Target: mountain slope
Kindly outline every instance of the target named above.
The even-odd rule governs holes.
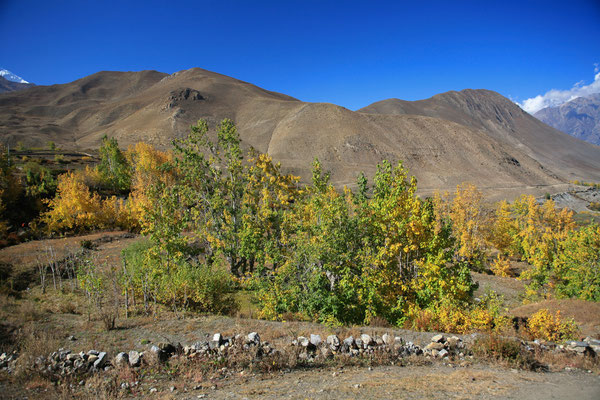
[[[530,117],[530,122],[520,110],[508,107],[512,102],[495,93],[486,91],[465,91],[469,96],[457,92],[437,96],[434,103],[387,101],[357,113],[332,104],[303,102],[286,95],[265,90],[246,82],[205,70],[195,68],[169,75],[154,71],[128,72],[101,72],[64,85],[40,86],[17,92],[0,94],[0,134],[3,142],[14,143],[19,140],[38,147],[51,140],[63,148],[84,149],[96,148],[104,134],[116,137],[123,147],[138,141],[145,141],[164,148],[169,147],[172,139],[187,135],[190,125],[204,117],[213,128],[222,118],[232,118],[237,125],[244,144],[269,153],[289,170],[308,180],[313,157],[318,157],[331,172],[335,185],[353,184],[360,170],[372,175],[377,163],[384,159],[402,161],[419,180],[420,193],[428,194],[437,189],[450,190],[463,181],[472,181],[494,197],[512,197],[522,192],[540,193],[564,190],[566,178],[600,180],[600,147],[581,148],[577,139],[570,152],[550,145],[539,155],[533,143],[535,135],[525,131],[533,126],[539,135],[557,136],[564,145],[563,134]],[[574,162],[582,151],[586,158]],[[563,165],[573,170],[565,175]],[[380,105],[390,108],[379,112]]]
[[[569,134],[575,137],[600,146],[600,94],[593,94],[585,97],[579,97],[560,106],[556,107],[547,107],[535,113],[534,116],[543,122],[561,131]]]
[[[391,99],[374,103],[358,111],[365,113],[402,114],[423,115],[452,121],[467,127],[477,129],[509,146],[517,148],[538,162],[562,180],[569,181],[578,177],[595,181],[600,180],[600,147],[591,145],[550,127],[527,113],[508,99],[493,91],[468,89],[458,92],[454,91],[440,94],[424,100],[409,102],[396,99]]]

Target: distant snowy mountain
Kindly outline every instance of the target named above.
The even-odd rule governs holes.
[[[29,82],[20,77],[5,69],[0,69],[0,76],[9,81],[13,82],[26,84],[29,83]]]
[[[26,81],[22,78],[5,69],[0,69],[0,93],[4,93],[9,92],[25,89],[35,85]]]
[[[549,125],[573,136],[600,146],[600,93],[576,98],[568,102],[556,107],[547,107],[535,113],[534,116]]]

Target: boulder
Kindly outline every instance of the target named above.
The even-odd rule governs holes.
[[[344,338],[343,344],[348,346],[350,348],[355,348],[355,340],[353,336],[350,336],[345,339]]]
[[[138,367],[141,363],[141,355],[138,351],[133,350],[128,353],[128,361],[130,366],[133,367]]]
[[[437,334],[439,335],[436,335],[431,338],[431,342],[433,342],[440,343],[445,341],[445,337],[441,334]]]
[[[221,334],[219,333],[215,333],[213,336],[212,341],[214,342],[219,346],[223,344],[223,338]]]
[[[98,355],[92,354],[90,356],[89,354],[87,360],[89,364],[94,364],[98,359],[99,358]]]
[[[321,343],[322,341],[320,335],[311,334],[310,337],[310,341],[313,346],[318,347]]]
[[[385,333],[386,334],[382,335],[382,340],[385,345],[391,345],[393,343],[393,339],[392,338],[389,334]]]
[[[335,335],[331,335],[327,337],[326,342],[329,347],[332,351],[336,351],[338,350],[340,346],[340,342],[339,338]]]
[[[588,342],[584,341],[570,341],[566,343],[567,345],[567,346],[575,348],[577,347],[581,347],[585,348],[590,346],[590,344]]]
[[[303,347],[308,347],[310,343],[309,339],[303,336],[299,336],[297,339],[298,344]]]
[[[461,339],[456,336],[451,336],[453,337],[448,338],[446,342],[448,346],[452,348],[456,347],[462,342]]]
[[[113,361],[113,364],[117,367],[124,367],[128,365],[129,363],[129,358],[128,353],[123,352],[119,352],[115,357]]]
[[[443,343],[435,342],[431,342],[424,348],[427,350],[435,350],[439,351],[445,348]]]
[[[107,353],[105,352],[101,352],[98,354],[98,358],[95,361],[93,365],[95,368],[99,369],[104,367],[107,361]]]
[[[376,344],[372,337],[370,335],[366,334],[362,334],[361,337],[361,339],[363,343],[364,348],[368,347],[366,346],[374,345]]]
[[[258,333],[256,332],[252,332],[248,334],[247,339],[247,343],[254,345],[259,345],[260,343],[260,337]]]
[[[154,345],[150,347],[150,353],[151,353],[155,356],[157,361],[162,362],[166,361],[168,359],[169,355],[159,347]]]
[[[168,355],[170,355],[176,352],[176,348],[173,344],[164,342],[162,342],[158,344],[158,348]]]

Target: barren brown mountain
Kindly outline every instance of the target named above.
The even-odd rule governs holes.
[[[268,152],[290,170],[307,178],[313,158],[318,156],[330,170],[336,185],[352,184],[360,170],[372,175],[377,162],[383,159],[402,160],[418,178],[421,193],[428,194],[437,189],[451,189],[461,181],[470,181],[483,188],[492,198],[512,197],[520,193],[562,192],[570,179],[600,181],[600,147],[583,142],[547,126],[524,112],[510,101],[497,93],[485,90],[469,90],[445,93],[423,101],[384,100],[356,112],[328,103],[308,103],[219,74],[196,68],[169,75],[154,71],[128,72],[101,72],[67,84],[35,87],[22,91],[0,95],[0,138],[5,143],[23,142],[38,147],[51,140],[65,149],[89,149],[97,147],[103,134],[116,137],[123,147],[142,140],[166,148],[173,138],[185,136],[191,124],[201,118],[207,119],[212,126],[225,117],[234,119],[245,145]]]

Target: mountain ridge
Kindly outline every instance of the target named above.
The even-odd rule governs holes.
[[[198,68],[167,74],[152,70],[133,72],[103,71],[66,84],[34,87],[20,92],[0,94],[0,134],[4,142],[24,141],[38,146],[50,140],[65,148],[88,149],[97,147],[103,134],[116,137],[124,147],[141,140],[163,148],[169,147],[172,139],[187,136],[190,126],[203,117],[213,127],[224,118],[231,118],[237,125],[244,145],[270,154],[289,171],[309,180],[311,161],[317,156],[332,173],[332,180],[337,186],[354,185],[357,174],[362,170],[368,175],[374,174],[376,164],[385,158],[395,162],[402,160],[418,178],[423,193],[437,189],[450,189],[463,181],[471,181],[486,189],[489,196],[512,197],[522,192],[539,193],[546,188],[562,190],[569,180],[600,180],[600,147],[586,147],[581,142],[551,128],[525,113],[499,94],[488,90],[471,90],[442,93],[429,99],[413,102],[383,100],[355,112],[331,103],[309,103],[224,75]],[[533,142],[541,136],[550,139],[551,144],[538,150]]]

